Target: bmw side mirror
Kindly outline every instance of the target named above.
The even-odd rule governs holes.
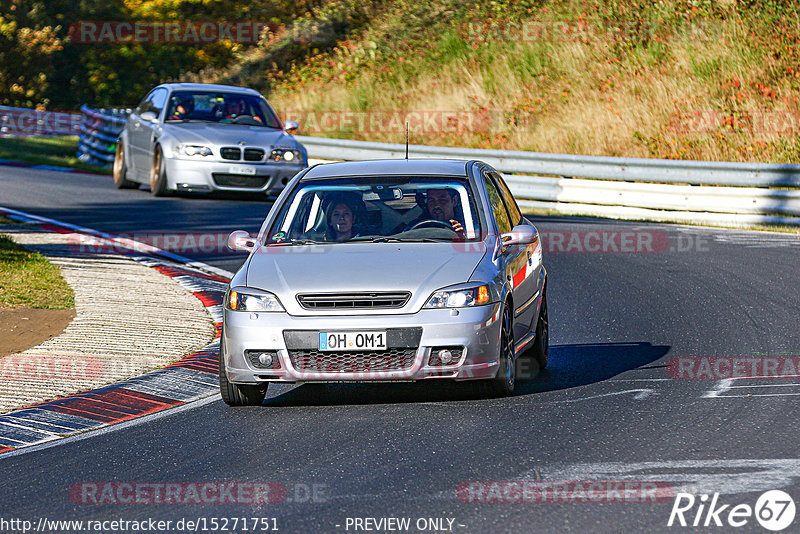
[[[517,225],[509,232],[501,234],[501,242],[503,246],[520,245],[526,245],[535,242],[537,237],[537,233],[534,227],[527,225]]]
[[[287,120],[284,125],[285,127],[285,131],[290,134],[296,134],[299,128],[299,124],[297,121],[291,120]]]
[[[255,247],[256,241],[247,231],[239,230],[231,233],[228,238],[227,245],[230,250],[237,251],[242,251],[251,252]]]
[[[140,116],[143,121],[150,122],[156,122],[157,120],[157,115],[153,112],[151,111],[147,111],[143,113]]]

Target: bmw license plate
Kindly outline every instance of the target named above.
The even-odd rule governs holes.
[[[243,165],[231,165],[229,168],[229,174],[252,175],[256,175],[256,168],[251,166]]]
[[[386,331],[349,331],[347,332],[319,332],[319,350],[321,351],[368,350],[386,350]]]

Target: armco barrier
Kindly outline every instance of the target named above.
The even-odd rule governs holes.
[[[106,167],[113,164],[116,150],[117,140],[131,111],[130,109],[102,109],[94,110],[85,105],[81,109],[83,116],[81,127],[78,155],[79,159],[90,164]]]
[[[442,158],[475,159],[488,163],[504,174],[510,188],[523,207],[548,211],[560,214],[719,225],[741,227],[762,224],[800,225],[800,169],[800,165],[693,161],[602,157],[498,150],[473,149],[411,145],[408,156],[416,158]],[[311,157],[330,159],[376,159],[405,157],[406,145],[296,136],[305,145]]]
[[[554,213],[671,222],[686,222],[732,226],[749,226],[762,223],[800,225],[800,165],[693,161],[606,157],[411,145],[408,154],[414,158],[446,158],[483,160],[504,173],[511,189],[523,207],[550,211]],[[98,165],[108,165],[113,162],[116,139],[130,110],[95,110],[83,105],[81,110],[84,115],[81,138],[81,158]],[[406,145],[298,136],[298,140],[305,145],[311,158],[334,160],[355,160],[405,157]]]

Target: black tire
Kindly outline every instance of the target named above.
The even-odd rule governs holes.
[[[167,178],[165,165],[162,151],[160,146],[157,146],[155,150],[150,176],[150,184],[151,194],[156,197],[161,197],[168,196],[169,192],[167,188]]]
[[[542,301],[536,329],[536,335],[531,354],[538,364],[540,370],[545,369],[548,363],[549,349],[549,325],[546,295],[546,286],[543,290]]]
[[[117,145],[113,167],[113,178],[116,188],[121,189],[129,189],[138,188],[139,184],[127,179],[128,172],[124,149],[122,141],[120,140]]]
[[[514,392],[516,381],[516,377],[517,369],[514,348],[514,339],[510,305],[507,301],[502,315],[499,357],[500,365],[496,377],[491,379],[482,381],[485,395],[491,397],[502,397],[510,395]]]
[[[229,382],[225,373],[223,350],[224,351],[223,340],[223,336],[220,339],[219,364],[219,379],[220,393],[223,400],[228,406],[259,406],[263,403],[267,390],[268,384],[258,385],[241,385],[233,384]]]

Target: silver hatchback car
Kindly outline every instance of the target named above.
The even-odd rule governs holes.
[[[475,381],[485,395],[507,395],[514,391],[519,361],[531,362],[532,368],[545,368],[548,355],[547,281],[538,231],[523,215],[499,173],[480,161],[414,159],[347,162],[317,165],[297,175],[278,198],[255,238],[240,230],[229,236],[229,248],[251,252],[231,281],[226,296],[220,347],[219,377],[222,399],[230,405],[261,405],[270,382],[380,382],[438,380]]]
[[[116,188],[138,188],[140,184],[149,184],[152,195],[163,196],[173,192],[193,192],[232,191],[270,194],[283,188],[296,173],[307,167],[307,150],[290,134],[299,127],[293,120],[283,124],[266,100],[256,90],[222,85],[177,83],[160,85],[151,91],[129,117],[118,139],[113,171]]]

